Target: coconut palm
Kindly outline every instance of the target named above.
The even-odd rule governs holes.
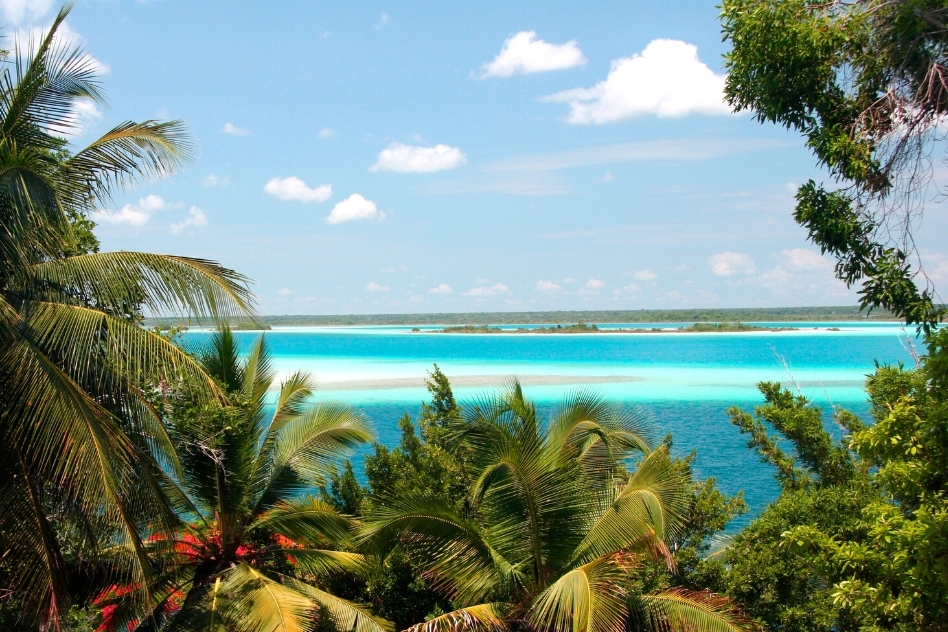
[[[195,405],[185,392],[177,395],[167,425],[181,462],[181,476],[172,478],[173,496],[181,519],[180,529],[169,539],[161,531],[149,540],[148,549],[162,570],[149,591],[159,598],[151,608],[141,609],[118,588],[103,595],[104,630],[125,630],[129,621],[142,621],[139,630],[180,630],[293,632],[311,629],[314,618],[322,614],[342,631],[381,632],[389,626],[361,607],[326,592],[306,580],[317,580],[328,572],[359,571],[365,563],[361,555],[343,550],[350,541],[351,519],[307,493],[325,482],[328,468],[348,450],[372,437],[363,417],[348,407],[332,404],[306,405],[313,389],[311,378],[302,372],[291,375],[280,386],[271,408],[266,399],[276,377],[263,335],[257,339],[242,362],[232,333],[225,328],[198,354],[202,366],[227,389],[231,406]]]
[[[207,260],[129,252],[81,252],[73,226],[125,186],[170,174],[192,155],[189,138],[180,122],[123,122],[84,149],[72,151],[65,137],[78,129],[77,107],[84,101],[105,102],[97,78],[98,62],[55,36],[70,10],[66,6],[43,37],[22,49],[18,43],[0,68],[0,391],[0,567],[6,595],[14,594],[30,620],[34,612],[42,628],[55,627],[70,595],[68,564],[59,539],[67,523],[83,532],[85,541],[120,546],[126,552],[121,564],[139,586],[146,586],[151,569],[138,532],[143,521],[159,520],[165,503],[158,483],[141,474],[143,465],[156,460],[176,468],[170,441],[142,388],[144,377],[157,377],[172,382],[184,377],[205,385],[204,396],[223,398],[223,393],[190,357],[168,340],[135,324],[142,312],[184,314],[220,318],[249,313],[253,303],[243,276]]]
[[[622,632],[631,622],[658,629],[740,630],[744,619],[725,600],[712,594],[675,589],[633,599],[626,587],[638,564],[653,555],[673,563],[665,541],[681,527],[688,500],[687,483],[673,466],[665,447],[653,448],[645,427],[636,416],[612,407],[596,396],[583,391],[565,400],[546,429],[539,423],[536,406],[525,398],[516,381],[505,392],[470,409],[457,432],[475,476],[468,495],[470,509],[467,513],[425,493],[382,499],[366,519],[363,537],[382,547],[400,544],[425,570],[426,577],[462,607],[415,626],[416,632],[511,628],[571,632]]]

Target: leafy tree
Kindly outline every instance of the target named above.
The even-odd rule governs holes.
[[[472,408],[463,422],[447,425],[456,442],[463,441],[471,478],[463,505],[419,487],[372,503],[362,539],[376,543],[396,542],[425,569],[426,576],[450,597],[456,608],[413,628],[430,631],[526,625],[536,629],[583,631],[624,630],[633,613],[644,626],[677,629],[743,629],[743,619],[723,597],[676,587],[636,598],[628,590],[630,577],[646,558],[658,556],[673,564],[667,541],[679,532],[689,508],[688,483],[663,446],[654,450],[639,419],[608,406],[598,397],[580,393],[565,402],[546,429],[541,427],[535,405],[526,399],[516,381],[501,394]],[[637,468],[629,475],[625,467],[634,455],[642,456]]]
[[[315,614],[325,614],[333,625],[358,632],[379,632],[385,626],[362,608],[317,588],[311,581],[330,572],[359,570],[365,563],[360,555],[339,550],[348,540],[352,526],[350,518],[306,492],[323,483],[329,465],[345,451],[372,438],[363,417],[350,409],[335,404],[305,405],[313,388],[310,376],[297,372],[281,384],[271,414],[265,401],[275,377],[263,335],[255,341],[245,362],[239,360],[237,344],[226,327],[199,356],[203,368],[226,388],[231,405],[223,407],[193,399],[185,392],[170,398],[167,422],[180,464],[180,476],[170,474],[163,482],[180,515],[179,529],[169,538],[159,531],[150,538],[147,549],[160,570],[149,589],[159,599],[144,609],[116,588],[98,600],[104,611],[103,630],[123,629],[130,621],[141,622],[137,630],[267,630],[277,632],[308,630]]]
[[[823,427],[821,411],[801,396],[795,396],[775,384],[761,384],[767,403],[757,409],[758,418],[732,408],[732,421],[751,436],[751,444],[765,461],[775,466],[783,490],[780,498],[736,538],[726,557],[730,563],[729,593],[753,615],[777,630],[948,630],[948,500],[945,495],[948,460],[948,409],[942,360],[948,333],[940,329],[935,335],[923,368],[881,367],[866,381],[875,425],[865,425],[845,410],[834,415],[847,434],[836,442]],[[787,453],[763,425],[766,420],[794,448],[794,454]]]
[[[70,9],[61,10],[50,30],[26,50],[17,49],[0,70],[0,385],[0,576],[9,599],[21,609],[20,625],[59,626],[69,611],[71,595],[109,568],[92,569],[90,556],[103,547],[118,547],[124,552],[119,565],[143,588],[152,580],[148,557],[139,536],[139,524],[161,521],[168,504],[160,489],[140,473],[156,460],[172,459],[171,441],[140,388],[141,377],[155,375],[172,382],[183,377],[204,386],[204,398],[224,396],[193,360],[167,340],[134,324],[142,310],[216,318],[248,313],[252,301],[242,276],[206,260],[131,252],[99,253],[87,213],[110,200],[110,196],[128,185],[173,173],[191,154],[190,140],[180,122],[123,122],[85,148],[72,152],[63,136],[76,130],[75,106],[84,99],[104,103],[93,59],[55,35]],[[65,547],[62,537],[66,531],[81,534],[82,547]]]
[[[733,49],[726,56],[726,98],[738,110],[752,110],[757,120],[777,123],[802,133],[821,166],[827,167],[836,185],[828,188],[811,180],[798,188],[795,220],[809,230],[810,241],[837,258],[836,273],[849,287],[859,283],[862,307],[882,307],[927,330],[942,319],[944,308],[935,302],[934,287],[916,260],[913,230],[920,215],[935,193],[931,180],[931,151],[940,150],[946,134],[942,121],[948,110],[948,7],[943,0],[856,0],[849,2],[811,2],[807,0],[724,0],[722,7],[723,33]]]
[[[432,400],[423,404],[417,420],[421,436],[408,413],[399,420],[401,435],[399,446],[392,448],[376,443],[364,462],[368,488],[360,487],[347,460],[342,472],[331,472],[329,485],[322,490],[321,496],[340,510],[359,509],[352,512],[358,514],[386,498],[424,491],[460,508],[465,506],[466,491],[470,481],[465,462],[464,449],[455,449],[449,426],[461,420],[461,410],[456,401],[447,377],[436,364],[425,383]],[[435,612],[441,613],[450,608],[450,601],[434,589],[423,576],[424,569],[396,542],[380,543],[372,542],[362,546],[372,562],[362,581],[353,583],[351,576],[337,576],[329,585],[341,594],[370,603],[376,613],[392,621],[398,629],[407,628]]]

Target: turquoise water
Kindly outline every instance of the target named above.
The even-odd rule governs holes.
[[[455,384],[455,393],[461,403],[493,390],[513,375],[522,378],[527,395],[539,402],[546,415],[563,395],[578,388],[591,388],[619,404],[638,407],[651,419],[659,435],[672,433],[677,454],[697,453],[695,468],[700,477],[716,476],[720,487],[729,493],[743,491],[752,512],[733,526],[741,525],[777,495],[772,471],[747,449],[745,440],[729,422],[725,411],[734,404],[749,410],[762,400],[754,385],[761,380],[778,381],[797,389],[828,410],[841,405],[864,416],[867,409],[862,384],[877,362],[913,364],[904,330],[894,323],[837,323],[770,323],[766,326],[791,326],[799,329],[784,332],[526,335],[438,334],[429,327],[413,333],[410,327],[279,328],[265,334],[279,372],[310,371],[319,380],[319,399],[343,401],[362,409],[374,423],[380,443],[394,445],[398,440],[397,419],[406,411],[415,413],[426,395],[423,378],[436,362]],[[673,329],[690,323],[636,324],[614,326]],[[194,330],[186,334],[186,342],[198,344],[210,334]],[[238,331],[237,338],[244,346],[260,334]],[[354,465],[361,463],[361,455],[356,455]]]

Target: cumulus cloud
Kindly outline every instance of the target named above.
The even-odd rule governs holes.
[[[311,188],[302,180],[294,176],[289,177],[275,177],[268,181],[264,188],[265,192],[284,201],[321,202],[328,200],[333,194],[332,185],[326,184]]]
[[[854,292],[846,289],[844,284],[836,278],[833,262],[816,251],[803,248],[798,248],[781,251],[778,263],[773,269],[762,272],[757,279],[760,284],[770,289],[776,295],[792,296],[797,300],[825,300],[829,298],[852,297]]]
[[[325,219],[326,222],[333,225],[349,221],[360,220],[381,220],[385,218],[385,214],[379,211],[375,202],[368,200],[359,194],[353,194],[344,200],[336,204],[329,215]]]
[[[715,73],[698,58],[696,46],[677,40],[655,39],[641,53],[629,58],[613,60],[608,77],[591,88],[579,88],[561,92],[545,97],[544,101],[568,103],[571,109],[568,121],[581,124],[594,123],[599,124],[650,115],[662,117],[680,117],[692,114],[723,115],[731,113],[731,108],[724,102],[723,93],[726,77]]]
[[[277,291],[277,295],[283,297],[290,296],[294,294],[294,293],[290,288],[284,287]]]
[[[647,268],[643,270],[638,270],[633,273],[634,278],[641,281],[652,281],[656,279],[658,275]]]
[[[491,286],[484,285],[469,289],[463,293],[464,296],[471,297],[487,297],[501,295],[510,293],[508,286],[501,282],[499,282]]]
[[[572,40],[564,44],[552,44],[536,38],[536,31],[521,31],[507,38],[498,54],[493,61],[484,64],[481,77],[508,77],[518,74],[527,74],[571,68],[585,64],[586,59],[576,41]]]
[[[208,226],[208,220],[204,212],[196,206],[192,206],[189,210],[188,216],[183,222],[172,223],[170,227],[171,234],[179,234],[187,230]]]
[[[727,251],[710,256],[707,262],[716,276],[726,277],[730,277],[738,275],[750,275],[754,274],[756,270],[755,263],[751,257],[747,254]]]
[[[0,0],[0,12],[8,24],[20,25],[20,23],[32,21],[42,17],[52,9],[53,5],[53,0]]]
[[[95,102],[89,99],[78,99],[73,102],[70,117],[73,128],[70,133],[79,137],[102,118],[102,113],[98,108]]]
[[[620,296],[638,293],[642,289],[637,285],[633,283],[622,287],[613,291],[613,296]]]
[[[376,282],[370,282],[365,286],[365,290],[371,292],[387,292],[391,289],[389,286],[383,285]]]
[[[467,161],[466,157],[459,148],[440,143],[431,147],[416,146],[398,143],[393,143],[379,153],[376,163],[369,168],[372,172],[385,171],[425,173],[453,169],[462,165]]]
[[[549,281],[542,280],[537,282],[535,290],[547,293],[553,293],[558,292],[562,290],[561,286],[553,282]]]
[[[152,194],[140,199],[135,203],[126,204],[119,211],[98,210],[92,214],[92,219],[97,222],[124,224],[131,226],[141,226],[147,223],[154,214],[171,206],[160,196]]]
[[[323,128],[316,134],[319,139],[327,140],[335,138],[336,134],[335,130],[331,128]]]
[[[222,133],[230,135],[243,136],[250,135],[253,133],[248,129],[241,128],[229,122],[226,122],[221,130]]]
[[[454,291],[449,285],[442,283],[434,287],[430,288],[427,292],[428,294],[439,295],[443,295],[450,294]]]
[[[605,287],[605,283],[603,281],[595,279],[591,279],[579,290],[579,294],[582,295],[597,294]]]

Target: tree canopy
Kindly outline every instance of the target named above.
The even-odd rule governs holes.
[[[723,35],[733,48],[726,56],[726,99],[738,110],[750,110],[758,120],[776,123],[804,134],[807,145],[834,180],[829,186],[810,180],[798,189],[795,220],[808,230],[810,240],[837,260],[836,275],[850,286],[859,285],[862,307],[882,307],[926,330],[943,318],[944,310],[920,262],[913,235],[925,207],[936,199],[939,192],[932,181],[933,152],[943,152],[946,130],[943,120],[948,109],[948,6],[941,0],[862,0],[813,3],[808,0],[725,0],[722,4]]]

